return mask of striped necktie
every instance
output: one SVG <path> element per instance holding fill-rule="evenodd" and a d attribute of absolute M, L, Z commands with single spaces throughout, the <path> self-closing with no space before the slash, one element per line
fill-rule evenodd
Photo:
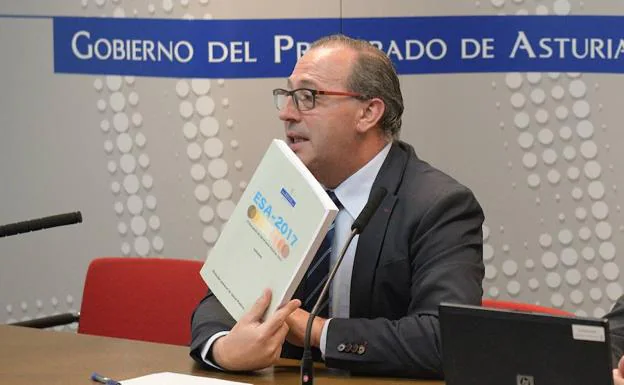
<path fill-rule="evenodd" d="M 332 250 L 332 246 L 335 233 L 335 220 L 330 226 L 318 250 L 307 271 L 305 276 L 302 306 L 304 310 L 311 312 L 315 304 L 318 299 L 323 286 L 328 278 L 330 269 L 330 261 Z M 329 317 L 329 298 L 326 298 L 320 308 L 318 315 L 325 318 Z M 343 207 L 333 191 L 326 191 L 339 210 Z"/>

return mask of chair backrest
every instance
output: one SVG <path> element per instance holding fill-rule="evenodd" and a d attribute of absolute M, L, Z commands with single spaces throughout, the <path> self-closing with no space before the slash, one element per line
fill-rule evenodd
<path fill-rule="evenodd" d="M 569 316 L 573 316 L 574 314 L 569 312 L 554 308 L 547 307 L 533 304 L 508 301 L 496 300 L 484 298 L 482 300 L 482 305 L 483 307 L 500 309 L 518 311 L 539 313 L 557 315 Z"/>
<path fill-rule="evenodd" d="M 79 333 L 123 338 L 182 345 L 187 345 L 190 341 L 190 318 L 193 310 L 207 291 L 207 287 L 200 275 L 199 271 L 203 263 L 199 261 L 155 258 L 125 258 L 100 258 L 93 260 L 89 266 L 85 281 L 78 329 Z"/>

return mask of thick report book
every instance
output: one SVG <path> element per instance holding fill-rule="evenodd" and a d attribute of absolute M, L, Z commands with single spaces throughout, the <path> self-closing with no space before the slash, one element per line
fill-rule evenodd
<path fill-rule="evenodd" d="M 265 316 L 272 314 L 282 305 L 290 300 L 306 271 L 338 211 L 336 206 L 320 184 L 284 141 L 275 139 L 267 150 L 216 243 L 207 258 L 201 270 L 201 275 L 212 292 L 233 317 L 237 321 L 248 311 L 266 288 L 272 289 L 272 300 Z"/>

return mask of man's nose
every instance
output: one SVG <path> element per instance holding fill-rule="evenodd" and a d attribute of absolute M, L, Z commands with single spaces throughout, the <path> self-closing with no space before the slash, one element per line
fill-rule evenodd
<path fill-rule="evenodd" d="M 284 121 L 298 121 L 300 117 L 300 113 L 295 104 L 292 97 L 288 97 L 283 108 L 279 112 L 279 118 Z"/>

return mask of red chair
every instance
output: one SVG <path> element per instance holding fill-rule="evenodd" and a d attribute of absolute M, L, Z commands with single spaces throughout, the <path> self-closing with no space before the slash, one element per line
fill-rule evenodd
<path fill-rule="evenodd" d="M 78 331 L 80 333 L 182 345 L 187 345 L 190 341 L 190 318 L 194 309 L 207 292 L 207 287 L 198 272 L 203 264 L 201 261 L 154 258 L 100 258 L 92 261 L 87 272 L 83 294 Z"/>
<path fill-rule="evenodd" d="M 495 300 L 486 298 L 482 298 L 482 305 L 483 307 L 507 310 L 540 313 L 564 316 L 574 316 L 574 314 L 569 312 L 558 309 L 537 305 L 532 304 L 508 301 Z"/>
<path fill-rule="evenodd" d="M 13 325 L 41 328 L 46 328 L 78 322 L 78 333 L 122 338 L 181 345 L 187 345 L 190 341 L 190 317 L 195 307 L 207 292 L 207 287 L 198 272 L 204 263 L 199 261 L 156 258 L 101 258 L 95 259 L 90 263 L 85 280 L 80 314 L 67 313 L 14 323 Z"/>

